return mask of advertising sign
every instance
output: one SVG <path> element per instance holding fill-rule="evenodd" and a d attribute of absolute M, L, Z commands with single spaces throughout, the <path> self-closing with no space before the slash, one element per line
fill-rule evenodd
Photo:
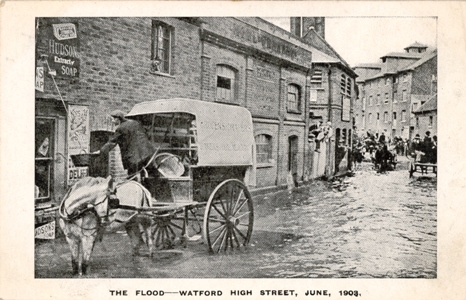
<path fill-rule="evenodd" d="M 68 186 L 73 185 L 78 179 L 88 176 L 88 167 L 79 167 L 74 165 L 70 155 L 90 153 L 90 139 L 89 116 L 89 109 L 87 106 L 71 105 L 69 106 L 68 125 L 68 171 L 67 182 Z"/>
<path fill-rule="evenodd" d="M 34 235 L 36 239 L 55 239 L 55 227 L 56 229 L 55 221 L 52 221 L 52 222 L 42 225 L 36 228 L 35 229 L 35 235 Z"/>
<path fill-rule="evenodd" d="M 44 92 L 44 67 L 36 67 L 35 85 L 35 89 L 39 91 Z"/>
<path fill-rule="evenodd" d="M 77 24 L 71 23 L 63 23 L 55 22 L 51 19 L 41 18 L 37 25 L 38 27 L 38 34 L 37 57 L 46 59 L 51 72 L 49 72 L 58 78 L 75 78 L 79 77 L 80 69 L 80 57 L 79 48 L 78 29 Z"/>

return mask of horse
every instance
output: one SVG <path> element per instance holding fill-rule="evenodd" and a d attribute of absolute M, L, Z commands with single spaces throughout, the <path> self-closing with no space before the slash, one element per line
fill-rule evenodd
<path fill-rule="evenodd" d="M 104 232 L 117 230 L 124 226 L 132 244 L 133 255 L 138 255 L 141 242 L 143 241 L 142 232 L 144 232 L 146 241 L 151 258 L 154 253 L 153 238 L 150 230 L 154 220 L 148 215 L 138 213 L 137 208 L 146 208 L 151 206 L 151 197 L 149 192 L 138 182 L 132 180 L 116 185 L 110 176 L 106 178 L 86 177 L 80 180 L 71 187 L 64 197 L 59 207 L 59 223 L 71 250 L 71 260 L 73 275 L 85 275 L 89 270 L 89 261 L 96 241 L 101 241 Z"/>

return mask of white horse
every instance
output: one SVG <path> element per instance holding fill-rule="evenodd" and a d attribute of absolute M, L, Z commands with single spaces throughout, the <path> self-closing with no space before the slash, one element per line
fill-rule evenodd
<path fill-rule="evenodd" d="M 97 178 L 87 177 L 80 180 L 70 188 L 60 204 L 59 211 L 60 218 L 59 223 L 62 230 L 70 247 L 73 274 L 83 275 L 87 273 L 91 254 L 96 241 L 101 239 L 104 231 L 114 231 L 124 226 L 130 238 L 134 255 L 139 254 L 139 248 L 142 240 L 142 232 L 144 232 L 150 255 L 154 254 L 153 238 L 151 232 L 152 218 L 147 215 L 138 213 L 137 208 L 146 208 L 151 206 L 150 193 L 141 185 L 134 181 L 128 181 L 116 186 L 111 177 L 106 178 Z M 106 220 L 105 224 L 101 220 Z"/>

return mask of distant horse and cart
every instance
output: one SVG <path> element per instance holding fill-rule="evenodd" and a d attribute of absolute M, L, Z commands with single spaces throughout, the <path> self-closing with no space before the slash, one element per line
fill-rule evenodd
<path fill-rule="evenodd" d="M 254 215 L 252 198 L 247 186 L 255 181 L 253 166 L 254 141 L 252 119 L 246 108 L 179 98 L 145 102 L 136 105 L 126 117 L 140 122 L 157 150 L 140 173 L 139 180 L 127 180 L 117 183 L 111 178 L 84 178 L 71 187 L 59 206 L 60 225 L 70 247 L 73 273 L 81 275 L 87 273 L 93 248 L 105 232 L 124 227 L 130 238 L 134 255 L 138 253 L 144 240 L 151 256 L 159 249 L 172 248 L 176 242 L 186 247 L 186 240 L 201 237 L 211 254 L 246 247 L 252 235 Z M 106 218 L 105 225 L 102 219 L 103 214 Z"/>

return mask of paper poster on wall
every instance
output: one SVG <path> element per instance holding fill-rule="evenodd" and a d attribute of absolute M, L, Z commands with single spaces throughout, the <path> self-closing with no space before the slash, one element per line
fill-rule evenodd
<path fill-rule="evenodd" d="M 68 171 L 67 182 L 68 186 L 73 185 L 78 179 L 88 176 L 88 167 L 83 167 L 75 166 L 71 158 L 71 155 L 89 153 L 90 149 L 90 140 L 89 117 L 89 109 L 87 106 L 71 105 L 69 106 L 68 123 Z"/>

